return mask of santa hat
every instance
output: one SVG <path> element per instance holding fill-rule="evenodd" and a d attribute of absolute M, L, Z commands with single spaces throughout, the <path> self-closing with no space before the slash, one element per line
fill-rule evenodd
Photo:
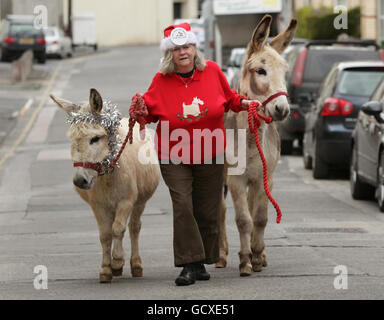
<path fill-rule="evenodd" d="M 161 50 L 164 51 L 175 48 L 175 47 L 184 45 L 189 44 L 197 44 L 197 39 L 195 34 L 191 30 L 189 23 L 183 23 L 178 25 L 172 25 L 164 29 L 164 37 L 161 42 L 160 47 Z"/>

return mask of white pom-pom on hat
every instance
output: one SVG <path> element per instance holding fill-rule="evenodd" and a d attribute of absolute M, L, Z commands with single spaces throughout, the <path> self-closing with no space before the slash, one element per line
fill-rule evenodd
<path fill-rule="evenodd" d="M 197 44 L 197 38 L 195 34 L 191 30 L 191 26 L 187 23 L 183 23 L 179 25 L 172 25 L 168 27 L 164 30 L 164 37 L 161 42 L 160 47 L 161 50 L 164 51 L 175 48 L 175 47 L 180 46 L 187 44 Z"/>

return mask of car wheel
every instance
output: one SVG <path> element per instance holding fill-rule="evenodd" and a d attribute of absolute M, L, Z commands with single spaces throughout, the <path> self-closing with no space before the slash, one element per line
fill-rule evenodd
<path fill-rule="evenodd" d="M 363 200 L 372 199 L 374 194 L 374 189 L 372 186 L 362 182 L 361 181 L 358 175 L 358 171 L 357 169 L 358 167 L 357 150 L 354 144 L 352 151 L 351 159 L 350 164 L 350 189 L 352 198 L 358 200 Z"/>
<path fill-rule="evenodd" d="M 319 153 L 317 149 L 317 144 L 318 146 L 317 140 L 315 139 L 313 147 L 314 149 L 313 174 L 313 178 L 318 179 L 324 179 L 328 177 L 328 167 L 320 158 Z"/>
<path fill-rule="evenodd" d="M 44 54 L 42 55 L 40 55 L 37 60 L 38 60 L 38 63 L 43 64 L 45 64 L 46 60 L 46 55 Z"/>
<path fill-rule="evenodd" d="M 380 157 L 379 164 L 377 172 L 377 177 L 378 181 L 376 191 L 376 198 L 381 212 L 384 212 L 384 151 L 382 151 Z"/>
<path fill-rule="evenodd" d="M 281 154 L 284 155 L 290 155 L 292 154 L 293 146 L 293 141 L 291 140 L 281 140 Z"/>

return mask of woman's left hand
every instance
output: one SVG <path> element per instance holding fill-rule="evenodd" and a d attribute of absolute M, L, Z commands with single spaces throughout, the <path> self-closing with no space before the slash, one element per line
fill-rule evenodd
<path fill-rule="evenodd" d="M 262 104 L 257 100 L 249 100 L 243 99 L 241 102 L 242 107 L 244 110 L 248 110 L 249 106 L 251 102 L 255 102 L 259 104 Z"/>

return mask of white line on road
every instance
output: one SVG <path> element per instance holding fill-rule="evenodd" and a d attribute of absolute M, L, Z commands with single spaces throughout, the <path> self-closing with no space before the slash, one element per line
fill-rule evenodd
<path fill-rule="evenodd" d="M 33 102 L 33 98 L 32 98 L 28 99 L 28 100 L 21 110 L 19 114 L 21 115 L 19 116 L 24 116 L 24 115 L 28 110 L 31 106 Z"/>

